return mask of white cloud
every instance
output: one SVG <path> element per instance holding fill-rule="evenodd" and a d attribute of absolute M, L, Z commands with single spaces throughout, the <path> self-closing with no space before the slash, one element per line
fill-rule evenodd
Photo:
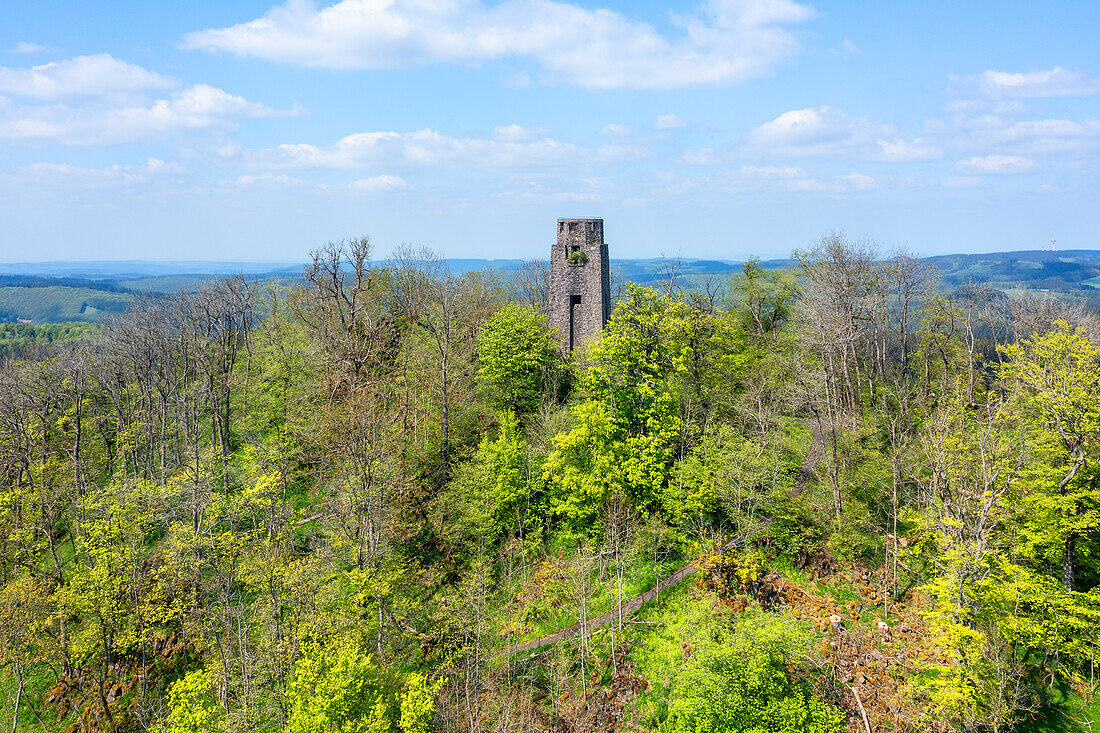
<path fill-rule="evenodd" d="M 786 27 L 814 16 L 813 8 L 790 0 L 706 0 L 691 14 L 671 18 L 682 32 L 675 38 L 666 37 L 652 25 L 605 8 L 589 9 L 558 0 L 503 0 L 495 4 L 482 0 L 344 0 L 320 9 L 312 0 L 288 0 L 259 18 L 227 28 L 201 30 L 184 36 L 184 47 L 252 56 L 310 67 L 342 69 L 374 69 L 419 67 L 434 63 L 468 64 L 507 58 L 531 58 L 545 71 L 547 82 L 563 81 L 590 88 L 640 88 L 667 89 L 691 86 L 734 84 L 764 75 L 799 51 L 797 37 Z"/>
<path fill-rule="evenodd" d="M 112 144 L 163 139 L 179 133 L 234 129 L 234 120 L 300 113 L 298 109 L 278 111 L 205 84 L 197 84 L 183 88 L 178 80 L 118 59 L 107 53 L 78 57 L 27 68 L 0 67 L 0 96 L 0 111 L 0 139 L 37 143 L 47 142 L 76 145 Z"/>
<path fill-rule="evenodd" d="M 174 163 L 168 163 L 156 158 L 150 158 L 141 164 L 124 166 L 116 164 L 106 168 L 94 169 L 47 162 L 40 162 L 17 169 L 18 179 L 23 182 L 50 183 L 62 182 L 68 185 L 102 187 L 133 183 L 144 183 L 156 178 L 181 172 L 182 168 Z"/>
<path fill-rule="evenodd" d="M 740 172 L 746 175 L 764 178 L 798 178 L 805 177 L 806 173 L 801 167 L 795 166 L 745 166 L 740 169 Z"/>
<path fill-rule="evenodd" d="M 47 45 L 23 41 L 20 41 L 10 48 L 9 52 L 13 54 L 33 54 L 58 51 L 55 47 Z"/>
<path fill-rule="evenodd" d="M 674 195 L 689 194 L 721 194 L 751 192 L 849 194 L 871 189 L 880 186 L 880 181 L 872 176 L 856 172 L 840 175 L 833 175 L 821 172 L 809 172 L 798 166 L 744 166 L 738 169 L 722 170 L 703 176 L 684 176 L 668 171 L 658 173 L 653 182 L 656 194 Z"/>
<path fill-rule="evenodd" d="M 989 139 L 999 142 L 1015 142 L 1018 152 L 1037 154 L 1080 150 L 1087 147 L 1095 147 L 1100 141 L 1100 121 L 1089 119 L 1078 121 L 1063 119 L 1050 119 L 1046 120 L 1022 120 L 988 130 Z"/>
<path fill-rule="evenodd" d="M 751 130 L 744 136 L 743 143 L 749 152 L 774 154 L 795 157 L 841 155 L 888 162 L 906 162 L 935 159 L 942 156 L 942 151 L 924 138 L 900 134 L 894 126 L 848 115 L 837 108 L 823 106 L 786 112 L 778 117 Z"/>
<path fill-rule="evenodd" d="M 988 185 L 982 178 L 974 176 L 950 176 L 942 179 L 940 182 L 943 187 L 959 189 L 966 188 L 980 188 Z"/>
<path fill-rule="evenodd" d="M 524 127 L 514 123 L 509 125 L 495 127 L 493 133 L 495 138 L 515 142 L 522 142 L 533 141 L 546 136 L 546 130 L 542 128 L 534 128 Z"/>
<path fill-rule="evenodd" d="M 854 43 L 850 39 L 845 39 L 835 48 L 829 49 L 828 56 L 848 58 L 860 58 L 863 54 L 862 50 Z"/>
<path fill-rule="evenodd" d="M 347 185 L 353 189 L 366 192 L 376 192 L 384 190 L 402 189 L 410 187 L 408 183 L 401 177 L 386 174 L 382 174 L 376 176 L 354 180 Z"/>
<path fill-rule="evenodd" d="M 683 122 L 676 114 L 666 114 L 664 115 L 658 115 L 657 119 L 654 125 L 656 129 L 663 130 L 682 128 L 687 127 L 687 123 Z"/>
<path fill-rule="evenodd" d="M 721 158 L 713 148 L 706 147 L 697 149 L 685 151 L 683 155 L 683 161 L 690 165 L 711 165 L 720 162 Z"/>
<path fill-rule="evenodd" d="M 875 183 L 875 179 L 871 176 L 859 173 L 852 173 L 845 176 L 841 176 L 840 179 L 849 183 L 854 189 L 861 190 L 865 190 L 873 187 Z"/>
<path fill-rule="evenodd" d="M 888 162 L 909 162 L 936 159 L 942 156 L 940 148 L 930 143 L 922 137 L 890 137 L 878 139 L 874 142 L 879 151 L 876 159 Z"/>
<path fill-rule="evenodd" d="M 1034 163 L 1029 159 L 1014 155 L 992 154 L 985 156 L 977 156 L 958 161 L 955 167 L 961 171 L 973 174 L 999 174 L 1027 172 L 1034 169 Z"/>
<path fill-rule="evenodd" d="M 1089 96 L 1100 94 L 1100 79 L 1091 78 L 1079 70 L 1071 70 L 1056 66 L 1049 70 L 1040 70 L 1018 73 L 988 70 L 971 77 L 951 76 L 951 81 L 957 84 L 956 94 L 963 96 L 975 94 L 988 99 L 1012 99 Z"/>
<path fill-rule="evenodd" d="M 1001 115 L 987 114 L 983 115 L 957 115 L 949 120 L 931 120 L 926 125 L 926 129 L 933 134 L 950 137 L 955 145 L 964 149 L 977 150 L 1000 149 L 1004 152 L 1020 155 L 1046 154 L 1064 152 L 1076 152 L 1097 147 L 1100 143 L 1100 121 L 1093 119 L 1077 120 L 1061 119 L 1025 120 L 1007 119 Z"/>
<path fill-rule="evenodd" d="M 240 154 L 242 149 L 239 143 L 231 141 L 216 147 L 213 151 L 215 155 L 224 158 L 231 158 L 236 157 Z"/>
<path fill-rule="evenodd" d="M 628 145 L 610 144 L 594 148 L 585 148 L 549 137 L 543 130 L 512 125 L 498 128 L 487 138 L 449 136 L 428 128 L 411 132 L 378 131 L 352 134 L 327 146 L 307 144 L 285 144 L 269 149 L 248 151 L 245 159 L 254 166 L 275 169 L 353 169 L 379 166 L 505 168 L 524 166 L 559 166 L 579 163 L 634 159 L 646 156 L 647 150 Z"/>
<path fill-rule="evenodd" d="M 622 124 L 609 123 L 601 129 L 601 134 L 614 137 L 621 137 L 629 135 L 631 130 L 629 126 Z"/>
<path fill-rule="evenodd" d="M 976 113 L 1013 114 L 1021 113 L 1027 111 L 1027 105 L 1019 100 L 958 99 L 945 103 L 946 111 L 965 113 L 971 112 Z"/>
<path fill-rule="evenodd" d="M 588 192 L 572 190 L 566 191 L 510 191 L 502 192 L 499 196 L 503 198 L 515 198 L 553 203 L 597 202 L 610 199 L 608 195 L 596 192 Z"/>
<path fill-rule="evenodd" d="M 306 185 L 307 182 L 299 178 L 292 177 L 284 174 L 276 174 L 268 172 L 259 175 L 247 174 L 239 176 L 236 180 L 236 184 L 241 186 L 258 185 L 290 186 L 297 185 Z"/>
<path fill-rule="evenodd" d="M 107 53 L 88 56 L 80 56 L 70 59 L 27 68 L 0 67 L 0 92 L 43 100 L 52 100 L 76 97 L 95 97 L 152 90 L 164 90 L 180 86 L 178 81 L 155 72 L 117 59 Z"/>
<path fill-rule="evenodd" d="M 295 113 L 299 110 L 278 111 L 204 84 L 197 84 L 147 104 L 76 107 L 60 104 L 30 106 L 18 105 L 0 96 L 0 139 L 28 142 L 50 142 L 74 145 L 99 145 L 162 139 L 175 134 L 216 129 L 233 129 L 236 119 L 269 117 Z"/>

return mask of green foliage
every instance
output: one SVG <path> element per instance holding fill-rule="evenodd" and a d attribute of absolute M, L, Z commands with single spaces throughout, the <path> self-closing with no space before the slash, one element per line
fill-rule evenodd
<path fill-rule="evenodd" d="M 574 365 L 569 394 L 557 389 L 556 337 L 535 310 L 504 303 L 499 274 L 454 274 L 416 255 L 376 268 L 362 246 L 354 263 L 322 250 L 305 287 L 236 282 L 148 302 L 77 349 L 28 349 L 88 335 L 85 325 L 0 326 L 0 347 L 49 358 L 0 364 L 0 638 L 0 689 L 21 730 L 70 706 L 61 727 L 118 713 L 117 728 L 164 709 L 160 731 L 392 731 L 593 728 L 592 712 L 612 698 L 644 729 L 667 731 L 834 731 L 842 714 L 824 703 L 839 647 L 818 647 L 816 633 L 780 613 L 759 613 L 751 594 L 771 599 L 776 553 L 785 580 L 820 584 L 786 597 L 799 617 L 837 610 L 866 655 L 903 659 L 924 718 L 903 719 L 899 726 L 1005 730 L 1090 697 L 1100 623 L 1100 352 L 1087 333 L 1056 321 L 1053 304 L 1035 318 L 1041 332 L 1001 351 L 997 368 L 974 340 L 1000 304 L 913 295 L 907 306 L 924 316 L 920 345 L 899 314 L 903 273 L 833 237 L 828 260 L 805 261 L 801 274 L 820 268 L 813 293 L 784 273 L 745 263 L 726 302 L 695 292 L 628 287 L 606 328 Z M 664 588 L 627 630 L 595 620 L 684 566 L 693 561 L 707 581 Z M 504 655 L 505 648 L 584 620 L 587 626 L 548 655 Z M 891 632 L 867 639 L 865 626 L 886 601 Z M 872 730 L 887 726 L 883 695 L 865 696 Z M 785 571 L 801 551 L 821 551 L 801 573 Z M 738 546 L 738 561 L 699 558 Z M 45 702 L 62 675 L 65 701 Z M 632 666 L 650 685 L 630 688 Z"/>
<path fill-rule="evenodd" d="M 755 526 L 762 516 L 773 514 L 790 484 L 790 465 L 784 460 L 782 439 L 771 433 L 757 440 L 746 437 L 727 424 L 705 434 L 686 457 L 675 465 L 672 479 L 661 493 L 662 511 L 680 526 L 699 532 L 712 521 L 727 520 L 734 531 L 741 531 Z"/>
<path fill-rule="evenodd" d="M 188 673 L 171 685 L 168 691 L 168 714 L 163 722 L 158 728 L 158 733 L 214 733 L 226 730 L 226 718 L 224 709 L 219 705 L 214 695 L 215 678 L 208 670 L 200 669 Z"/>
<path fill-rule="evenodd" d="M 346 642 L 333 649 L 324 649 L 317 645 L 307 645 L 295 666 L 293 678 L 286 691 L 290 710 L 287 729 L 291 733 L 384 733 L 395 730 L 400 713 L 394 681 L 374 664 L 373 660 L 353 642 Z"/>
<path fill-rule="evenodd" d="M 141 598 L 135 586 L 146 536 L 145 531 L 150 519 L 143 483 L 137 482 L 85 497 L 81 509 L 84 518 L 79 527 L 78 564 L 73 568 L 70 582 L 58 592 L 64 611 L 85 621 L 71 639 L 73 656 L 81 665 L 106 666 L 114 655 L 128 651 L 140 643 L 146 625 L 145 617 L 154 624 L 162 619 L 153 598 Z"/>
<path fill-rule="evenodd" d="M 800 551 L 814 552 L 823 548 L 827 540 L 827 522 L 829 517 L 814 509 L 812 501 L 807 495 L 787 500 L 780 505 L 768 532 L 773 546 L 782 554 L 792 557 Z"/>
<path fill-rule="evenodd" d="M 23 287 L 8 286 L 0 288 L 0 312 L 10 313 L 13 317 L 39 324 L 79 321 L 88 322 L 101 322 L 108 316 L 122 312 L 132 300 L 132 295 L 121 293 L 114 293 L 81 287 L 50 286 L 46 287 Z"/>
<path fill-rule="evenodd" d="M 506 409 L 518 414 L 530 412 L 537 407 L 545 392 L 552 364 L 555 341 L 545 317 L 531 308 L 512 303 L 498 311 L 487 320 L 477 339 L 478 373 L 488 399 L 497 409 Z"/>
<path fill-rule="evenodd" d="M 733 300 L 741 311 L 745 328 L 761 336 L 774 334 L 784 325 L 790 316 L 797 294 L 797 284 L 791 273 L 785 270 L 765 270 L 757 259 L 753 258 L 742 264 L 741 271 L 732 278 Z"/>
<path fill-rule="evenodd" d="M 363 652 L 355 641 L 343 640 L 326 648 L 312 642 L 304 645 L 301 657 L 295 665 L 294 676 L 287 691 L 290 714 L 286 729 L 292 733 L 384 733 L 400 731 L 404 733 L 426 733 L 434 712 L 434 699 L 443 681 L 429 683 L 419 672 L 409 676 L 402 685 L 396 676 L 378 668 L 371 656 Z"/>
<path fill-rule="evenodd" d="M 684 691 L 670 704 L 668 718 L 661 727 L 662 733 L 742 732 L 751 733 L 831 733 L 843 730 L 844 713 L 815 697 L 807 683 L 791 681 L 784 670 L 785 660 L 781 654 L 753 644 L 736 643 L 703 647 L 693 658 L 679 686 Z"/>
<path fill-rule="evenodd" d="M 446 679 L 441 678 L 430 684 L 422 673 L 413 673 L 406 678 L 404 691 L 401 701 L 399 727 L 403 733 L 428 733 L 435 709 L 435 698 Z"/>
<path fill-rule="evenodd" d="M 687 371 L 684 328 L 691 315 L 686 306 L 652 290 L 630 286 L 627 298 L 618 305 L 602 337 L 588 348 L 589 365 L 582 378 L 583 389 L 591 398 L 573 407 L 574 428 L 553 438 L 553 448 L 546 462 L 546 477 L 551 483 L 551 510 L 573 523 L 591 526 L 609 488 L 616 487 L 641 506 L 653 505 L 666 482 L 681 424 L 677 409 L 675 378 Z"/>
<path fill-rule="evenodd" d="M 539 478 L 538 474 L 529 469 L 528 448 L 519 431 L 516 418 L 509 411 L 499 414 L 500 427 L 496 440 L 486 436 L 470 459 L 457 467 L 446 494 L 453 512 L 448 516 L 446 534 L 458 532 L 467 543 L 492 545 L 506 528 L 521 532 L 537 521 L 542 507 L 531 477 Z"/>
<path fill-rule="evenodd" d="M 26 323 L 0 323 L 0 362 L 6 358 L 17 359 L 25 358 L 32 348 L 58 343 L 83 340 L 100 329 L 96 324 L 73 322 L 64 322 L 45 325 L 37 325 Z"/>
<path fill-rule="evenodd" d="M 1021 547 L 1035 563 L 1062 565 L 1064 573 L 1070 573 L 1067 590 L 1072 590 L 1072 574 L 1077 553 L 1088 548 L 1077 546 L 1077 538 L 1085 538 L 1100 529 L 1100 403 L 1100 349 L 1093 344 L 1082 329 L 1074 329 L 1064 322 L 1058 322 L 1052 331 L 1001 349 L 1009 360 L 1000 371 L 1000 377 L 1017 387 L 1016 397 L 1020 415 L 1025 421 L 1024 428 L 1030 432 L 1036 460 L 1030 464 L 1024 478 L 1031 490 L 1025 493 L 1021 507 Z"/>
<path fill-rule="evenodd" d="M 635 656 L 641 672 L 654 686 L 642 701 L 647 723 L 663 732 L 734 731 L 833 732 L 843 730 L 844 713 L 814 695 L 804 660 L 813 643 L 813 634 L 789 617 L 770 613 L 736 614 L 709 594 L 679 592 L 675 593 L 657 613 L 649 630 L 642 633 Z M 668 698 L 663 701 L 648 699 L 654 695 Z"/>

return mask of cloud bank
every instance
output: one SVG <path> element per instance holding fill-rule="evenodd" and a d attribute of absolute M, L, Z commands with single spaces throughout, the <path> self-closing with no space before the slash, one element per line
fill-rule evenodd
<path fill-rule="evenodd" d="M 950 80 L 957 85 L 956 93 L 965 96 L 969 94 L 992 100 L 1011 99 L 1029 99 L 1090 96 L 1100 94 L 1100 79 L 1092 78 L 1080 71 L 1057 67 L 1047 70 L 1036 70 L 1025 72 L 1007 72 L 996 70 L 987 70 L 975 76 L 952 76 Z"/>
<path fill-rule="evenodd" d="M 799 52 L 800 44 L 790 27 L 815 15 L 812 7 L 789 0 L 707 0 L 688 15 L 670 17 L 680 32 L 674 38 L 664 35 L 651 25 L 608 9 L 589 9 L 556 0 L 505 0 L 493 4 L 479 0 L 346 0 L 321 8 L 309 0 L 288 0 L 259 18 L 230 27 L 201 30 L 184 36 L 183 47 L 250 56 L 310 67 L 338 69 L 383 69 L 420 67 L 435 63 L 475 64 L 498 59 L 530 60 L 541 67 L 548 82 L 566 82 L 593 89 L 664 89 L 735 84 L 764 75 Z"/>
<path fill-rule="evenodd" d="M 742 141 L 748 151 L 791 157 L 848 156 L 860 159 L 890 162 L 907 162 L 936 159 L 942 156 L 942 150 L 923 138 L 899 132 L 893 125 L 876 122 L 847 114 L 841 110 L 830 106 L 817 107 L 790 111 L 749 131 Z"/>
<path fill-rule="evenodd" d="M 233 129 L 234 120 L 296 114 L 299 110 L 279 111 L 206 84 L 197 84 L 183 88 L 180 81 L 120 60 L 108 54 L 79 57 L 28 68 L 0 67 L 0 140 L 71 145 L 102 145 L 164 139 L 176 134 L 215 129 Z M 154 98 L 153 93 L 170 92 L 162 98 Z"/>
<path fill-rule="evenodd" d="M 499 169 L 523 167 L 554 167 L 574 165 L 578 163 L 636 159 L 647 155 L 647 150 L 628 145 L 610 144 L 587 148 L 549 137 L 544 130 L 513 125 L 497 127 L 488 137 L 462 137 L 447 135 L 429 128 L 408 132 L 384 131 L 355 133 L 328 145 L 286 144 L 267 149 L 247 151 L 245 161 L 254 167 L 272 169 L 354 169 L 390 166 L 409 168 L 446 168 Z"/>

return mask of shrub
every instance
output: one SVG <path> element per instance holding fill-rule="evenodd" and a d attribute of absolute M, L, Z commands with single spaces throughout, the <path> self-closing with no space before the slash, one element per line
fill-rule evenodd
<path fill-rule="evenodd" d="M 794 656 L 808 644 L 806 634 L 789 619 L 766 613 L 743 624 L 726 640 L 700 640 L 674 690 L 666 718 L 660 727 L 661 733 L 831 733 L 842 730 L 844 713 L 815 696 L 809 683 L 788 671 L 794 664 Z"/>

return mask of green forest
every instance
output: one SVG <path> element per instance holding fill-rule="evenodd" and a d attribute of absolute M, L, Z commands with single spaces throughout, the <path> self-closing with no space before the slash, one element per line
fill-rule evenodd
<path fill-rule="evenodd" d="M 124 311 L 131 298 L 128 294 L 78 286 L 51 285 L 46 287 L 0 286 L 0 321 L 13 321 L 19 319 L 34 323 L 85 322 L 103 321 L 108 316 Z"/>
<path fill-rule="evenodd" d="M 571 355 L 548 325 L 547 263 L 531 261 L 509 275 L 490 269 L 457 274 L 429 250 L 406 248 L 377 263 L 365 237 L 314 250 L 300 282 L 211 278 L 191 292 L 134 299 L 105 325 L 48 335 L 22 330 L 0 365 L 0 724 L 13 731 L 351 733 L 657 731 L 661 733 L 1087 731 L 1100 716 L 1093 659 L 1100 636 L 1100 319 L 1080 302 L 966 282 L 947 293 L 927 261 L 830 234 L 777 270 L 750 260 L 726 282 L 683 288 L 674 271 L 649 286 L 623 285 L 602 334 Z"/>

